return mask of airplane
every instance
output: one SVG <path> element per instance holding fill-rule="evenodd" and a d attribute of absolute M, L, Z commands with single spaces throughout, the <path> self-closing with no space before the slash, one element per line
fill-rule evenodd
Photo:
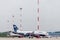
<path fill-rule="evenodd" d="M 13 27 L 14 31 L 11 31 L 9 35 L 12 36 L 17 37 L 15 36 L 22 37 L 26 37 L 30 36 L 33 32 L 34 31 L 20 31 L 18 27 L 14 24 L 13 23 Z"/>
<path fill-rule="evenodd" d="M 44 39 L 44 37 L 48 38 L 49 36 L 49 34 L 47 32 L 43 31 L 20 31 L 18 27 L 14 24 L 13 23 L 13 27 L 14 31 L 10 33 L 11 36 L 15 36 L 22 37 L 27 37 L 31 38 L 29 37 L 33 38 L 34 37 L 39 38 L 43 37 Z"/>

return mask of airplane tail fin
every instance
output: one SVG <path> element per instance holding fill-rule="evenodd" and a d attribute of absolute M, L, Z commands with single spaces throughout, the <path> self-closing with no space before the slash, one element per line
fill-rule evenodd
<path fill-rule="evenodd" d="M 14 23 L 13 26 L 14 32 L 17 32 L 18 28 Z"/>

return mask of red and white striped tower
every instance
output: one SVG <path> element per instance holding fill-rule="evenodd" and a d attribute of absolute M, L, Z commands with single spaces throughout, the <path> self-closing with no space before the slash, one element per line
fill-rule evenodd
<path fill-rule="evenodd" d="M 20 29 L 22 32 L 22 8 L 20 8 Z"/>
<path fill-rule="evenodd" d="M 37 7 L 38 5 L 37 11 L 37 15 L 38 13 L 37 18 L 37 30 L 40 30 L 40 24 L 39 26 L 40 22 L 39 11 L 40 11 L 39 8 L 39 0 L 37 0 Z"/>
<path fill-rule="evenodd" d="M 13 23 L 11 24 L 14 24 L 14 17 L 16 16 L 12 15 L 12 21 Z"/>

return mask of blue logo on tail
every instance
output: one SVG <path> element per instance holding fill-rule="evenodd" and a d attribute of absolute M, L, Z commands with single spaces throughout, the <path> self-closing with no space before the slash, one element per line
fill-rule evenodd
<path fill-rule="evenodd" d="M 17 32 L 18 28 L 15 24 L 13 24 L 14 32 Z"/>

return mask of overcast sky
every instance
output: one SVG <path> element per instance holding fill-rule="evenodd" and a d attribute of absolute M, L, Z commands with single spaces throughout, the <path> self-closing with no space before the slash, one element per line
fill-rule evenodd
<path fill-rule="evenodd" d="M 22 19 L 23 30 L 32 30 L 32 31 L 37 29 L 37 14 L 38 16 L 37 11 L 38 5 L 37 4 L 37 0 L 0 0 L 0 32 L 6 31 L 13 30 L 13 26 L 12 28 L 13 23 L 17 25 L 19 28 L 20 30 L 20 19 Z M 60 0 L 40 0 L 39 8 L 40 10 L 40 15 L 39 13 L 40 19 L 40 31 L 60 31 Z M 13 15 L 16 17 L 12 18 L 12 16 Z M 22 12 L 20 9 L 18 8 L 22 8 Z M 22 17 L 20 17 L 20 14 L 22 14 Z M 9 19 L 9 23 L 8 21 Z M 13 21 L 14 19 L 14 23 Z"/>

